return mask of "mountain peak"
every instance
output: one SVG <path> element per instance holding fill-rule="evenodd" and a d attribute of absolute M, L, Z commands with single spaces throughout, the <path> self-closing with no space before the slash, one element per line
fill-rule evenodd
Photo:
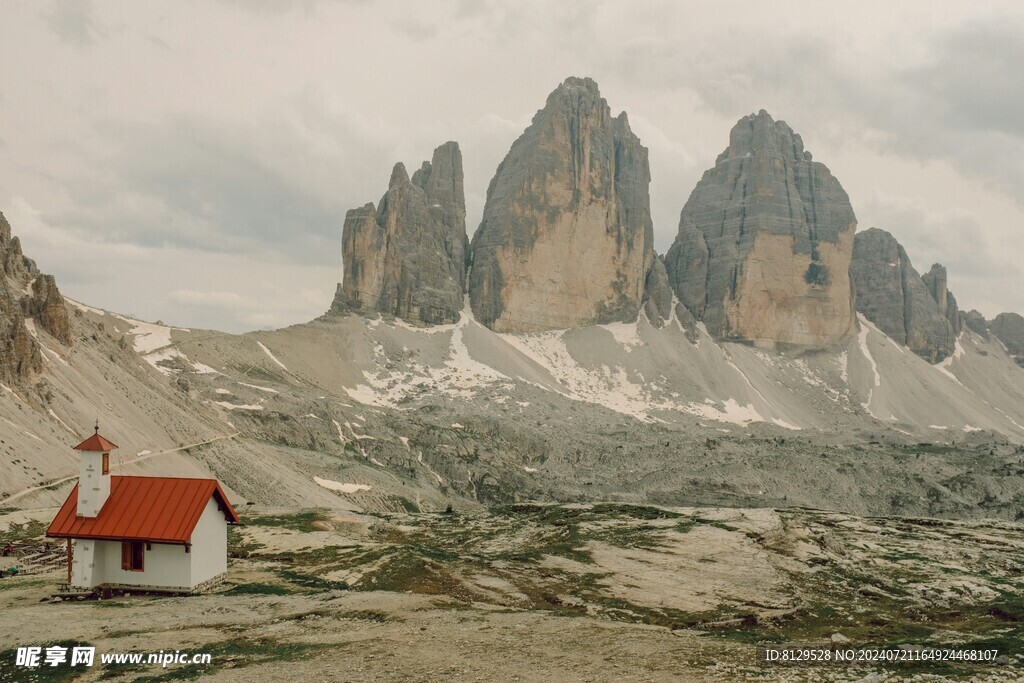
<path fill-rule="evenodd" d="M 502 161 L 489 188 L 482 221 L 473 239 L 473 263 L 469 292 L 472 309 L 478 320 L 495 331 L 524 332 L 587 326 L 592 324 L 635 320 L 639 312 L 646 279 L 653 262 L 653 227 L 650 216 L 649 189 L 650 175 L 647 152 L 622 117 L 614 120 L 593 79 L 572 77 L 558 86 Z"/>
<path fill-rule="evenodd" d="M 718 158 L 718 163 L 730 158 L 759 153 L 777 154 L 795 160 L 810 160 L 810 154 L 805 152 L 802 139 L 784 120 L 775 120 L 766 110 L 762 109 L 757 113 L 748 115 L 740 119 L 731 130 L 729 147 Z"/>

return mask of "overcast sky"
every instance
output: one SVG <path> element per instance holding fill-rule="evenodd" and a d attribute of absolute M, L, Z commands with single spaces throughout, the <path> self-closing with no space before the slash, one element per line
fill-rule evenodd
<path fill-rule="evenodd" d="M 961 307 L 992 315 L 1005 310 L 1024 312 L 1024 13 L 1018 2 L 856 2 L 747 2 L 439 1 L 222 0 L 150 2 L 1 0 L 0 9 L 0 207 L 42 270 L 55 274 L 63 293 L 80 301 L 151 320 L 235 331 L 304 322 L 327 310 L 341 275 L 341 228 L 346 210 L 381 198 L 396 160 L 414 168 L 445 140 L 458 140 L 464 153 L 469 233 L 478 226 L 487 185 L 501 159 L 554 87 L 569 75 L 594 77 L 615 114 L 626 109 L 632 126 L 650 152 L 656 249 L 664 253 L 677 233 L 679 211 L 704 170 L 727 145 L 729 129 L 740 117 L 763 108 L 801 133 L 807 149 L 830 168 L 850 195 L 861 229 L 877 225 L 901 240 L 919 272 L 942 261 Z"/>

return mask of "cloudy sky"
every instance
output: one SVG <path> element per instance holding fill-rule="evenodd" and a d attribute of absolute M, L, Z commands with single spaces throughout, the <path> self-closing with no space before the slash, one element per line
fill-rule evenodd
<path fill-rule="evenodd" d="M 903 243 L 919 272 L 942 261 L 961 305 L 991 316 L 1003 310 L 1024 311 L 1024 16 L 1019 2 L 890 2 L 815 2 L 539 1 L 180 0 L 172 1 L 4 0 L 0 6 L 0 207 L 36 262 L 74 299 L 146 319 L 235 331 L 304 322 L 327 309 L 341 275 L 340 231 L 346 209 L 380 199 L 396 160 L 415 167 L 446 139 L 458 140 L 465 158 L 469 232 L 479 223 L 487 184 L 505 153 L 553 88 L 568 75 L 592 76 L 615 113 L 623 109 L 650 153 L 656 248 L 663 253 L 676 234 L 680 209 L 703 171 L 727 145 L 729 128 L 743 115 L 763 108 L 789 123 L 849 192 L 861 227 L 885 227 Z"/>

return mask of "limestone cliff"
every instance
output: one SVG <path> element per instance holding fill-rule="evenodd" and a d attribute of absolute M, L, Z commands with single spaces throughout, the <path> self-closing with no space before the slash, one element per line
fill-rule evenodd
<path fill-rule="evenodd" d="M 649 203 L 650 176 L 647 151 L 631 131 L 625 113 L 614 118 L 592 79 L 569 78 L 552 92 L 521 137 L 515 141 L 490 183 L 481 223 L 473 238 L 469 297 L 478 321 L 499 332 L 527 332 L 635 320 L 642 304 L 645 286 L 653 261 L 653 231 Z"/>
<path fill-rule="evenodd" d="M 788 345 L 819 348 L 849 338 L 857 329 L 849 271 L 856 220 L 846 192 L 823 164 L 812 161 L 801 140 L 784 121 L 775 121 L 764 110 L 741 119 L 731 131 L 729 147 L 719 156 L 714 167 L 705 172 L 683 208 L 677 237 L 666 257 L 666 268 L 673 291 L 714 337 L 752 342 L 761 347 Z"/>
<path fill-rule="evenodd" d="M 462 309 L 465 286 L 467 244 L 462 159 L 457 142 L 448 142 L 434 150 L 432 161 L 423 163 L 410 179 L 402 163 L 394 167 L 388 189 L 376 209 L 372 203 L 347 212 L 343 230 L 343 279 L 331 310 L 393 315 L 414 324 L 442 324 L 458 321 Z"/>
<path fill-rule="evenodd" d="M 947 317 L 951 300 L 946 289 L 945 269 L 932 267 L 928 285 L 917 273 L 904 249 L 890 233 L 876 228 L 856 234 L 851 272 L 854 282 L 857 309 L 883 332 L 930 362 L 937 363 L 951 354 L 954 350 L 957 331 Z M 947 302 L 944 308 L 938 300 Z M 951 305 L 955 308 L 955 299 Z"/>
<path fill-rule="evenodd" d="M 26 325 L 27 318 L 66 346 L 71 343 L 68 318 L 64 301 L 52 276 L 40 273 L 35 263 L 23 254 L 20 240 L 12 235 L 11 226 L 0 212 L 0 266 L 3 272 L 0 278 L 0 379 L 6 384 L 23 384 L 42 369 L 43 360 L 39 346 Z"/>

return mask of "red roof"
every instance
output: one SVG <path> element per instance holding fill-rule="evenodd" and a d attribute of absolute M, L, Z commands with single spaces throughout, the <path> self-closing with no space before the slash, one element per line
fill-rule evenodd
<path fill-rule="evenodd" d="M 139 540 L 169 543 L 189 543 L 192 533 L 210 498 L 214 497 L 229 523 L 238 524 L 239 519 L 217 481 L 212 479 L 175 478 L 128 476 L 111 476 L 110 494 L 96 518 L 77 517 L 78 485 L 75 486 L 45 534 L 50 537 L 83 538 L 114 540 Z"/>
<path fill-rule="evenodd" d="M 109 452 L 119 447 L 100 435 L 97 432 L 81 443 L 73 448 L 76 450 L 82 451 L 103 452 Z"/>

